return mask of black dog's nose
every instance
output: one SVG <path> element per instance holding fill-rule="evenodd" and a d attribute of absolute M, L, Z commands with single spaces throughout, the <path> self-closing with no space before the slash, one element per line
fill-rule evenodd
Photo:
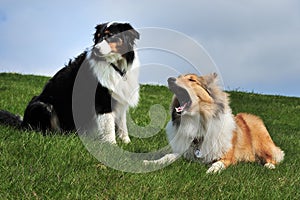
<path fill-rule="evenodd" d="M 168 81 L 169 85 L 170 83 L 174 83 L 176 80 L 176 78 L 174 77 L 170 77 L 169 79 L 168 77 Z"/>

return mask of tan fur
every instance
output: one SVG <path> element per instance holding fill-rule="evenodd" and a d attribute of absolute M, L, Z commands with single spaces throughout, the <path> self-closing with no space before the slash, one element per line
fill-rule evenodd
<path fill-rule="evenodd" d="M 232 164 L 243 161 L 247 162 L 251 162 L 258 161 L 264 164 L 269 163 L 275 165 L 279 163 L 283 158 L 282 151 L 275 145 L 270 136 L 266 128 L 261 119 L 256 116 L 250 114 L 244 113 L 239 113 L 235 118 L 237 126 L 233 133 L 232 144 L 232 148 L 225 154 L 219 160 L 224 163 L 225 167 L 227 167 Z"/>

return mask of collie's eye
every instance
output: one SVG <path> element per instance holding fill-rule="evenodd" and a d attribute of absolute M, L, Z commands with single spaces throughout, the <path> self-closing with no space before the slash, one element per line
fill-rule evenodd
<path fill-rule="evenodd" d="M 204 88 L 206 92 L 207 92 L 209 96 L 211 96 L 211 92 L 208 88 Z"/>
<path fill-rule="evenodd" d="M 110 32 L 106 32 L 105 35 L 109 37 L 114 36 L 114 34 Z"/>
<path fill-rule="evenodd" d="M 189 78 L 189 81 L 194 82 L 195 82 L 197 81 L 191 78 Z"/>

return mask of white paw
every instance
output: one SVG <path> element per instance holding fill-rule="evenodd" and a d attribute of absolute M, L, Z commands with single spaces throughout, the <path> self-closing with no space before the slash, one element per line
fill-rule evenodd
<path fill-rule="evenodd" d="M 107 140 L 104 142 L 107 142 L 111 144 L 115 144 L 113 145 L 117 144 L 116 140 Z"/>
<path fill-rule="evenodd" d="M 103 142 L 111 144 L 117 144 L 116 139 L 111 137 L 103 137 L 102 139 L 102 143 Z"/>
<path fill-rule="evenodd" d="M 165 158 L 167 161 L 168 162 L 173 162 L 177 160 L 178 156 L 177 154 L 167 154 L 165 157 Z"/>
<path fill-rule="evenodd" d="M 148 165 L 153 162 L 150 161 L 148 160 L 143 160 L 143 164 L 146 165 Z"/>
<path fill-rule="evenodd" d="M 156 160 L 143 160 L 143 162 L 145 165 L 154 164 L 164 164 L 168 163 L 168 164 L 173 162 L 177 160 L 180 156 L 180 155 L 175 153 L 173 154 L 167 154 L 161 158 Z"/>
<path fill-rule="evenodd" d="M 121 139 L 123 143 L 127 144 L 131 142 L 131 141 L 128 135 L 126 136 L 120 136 L 120 140 Z"/>
<path fill-rule="evenodd" d="M 211 167 L 208 169 L 206 173 L 209 174 L 216 173 L 221 171 L 225 169 L 225 166 L 223 162 L 219 161 L 218 161 L 214 163 L 213 163 Z"/>
<path fill-rule="evenodd" d="M 275 165 L 271 163 L 267 163 L 263 166 L 269 169 L 275 169 Z"/>
<path fill-rule="evenodd" d="M 124 138 L 122 139 L 123 143 L 127 144 L 131 142 L 131 141 L 129 137 Z"/>

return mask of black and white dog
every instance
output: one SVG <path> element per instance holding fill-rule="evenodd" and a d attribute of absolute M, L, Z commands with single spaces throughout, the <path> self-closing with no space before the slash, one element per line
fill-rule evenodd
<path fill-rule="evenodd" d="M 73 60 L 72 60 L 48 81 L 40 95 L 33 97 L 29 103 L 24 113 L 24 118 L 22 121 L 18 116 L 5 111 L 0 111 L 0 123 L 46 132 L 47 131 L 56 131 L 63 132 L 76 131 L 79 127 L 75 126 L 72 108 L 73 89 L 76 79 L 81 68 L 86 68 L 90 75 L 85 77 L 86 80 L 93 79 L 97 80 L 94 99 L 95 104 L 93 108 L 95 113 L 94 119 L 98 125 L 98 130 L 103 139 L 111 143 L 116 143 L 116 138 L 115 129 L 117 129 L 118 135 L 124 143 L 130 143 L 126 123 L 126 113 L 129 107 L 137 105 L 139 98 L 139 85 L 138 81 L 139 69 L 139 62 L 136 51 L 134 50 L 135 40 L 139 39 L 139 34 L 129 23 L 108 23 L 100 24 L 95 27 L 96 31 L 94 35 L 94 44 L 91 49 L 85 51 Z"/>

